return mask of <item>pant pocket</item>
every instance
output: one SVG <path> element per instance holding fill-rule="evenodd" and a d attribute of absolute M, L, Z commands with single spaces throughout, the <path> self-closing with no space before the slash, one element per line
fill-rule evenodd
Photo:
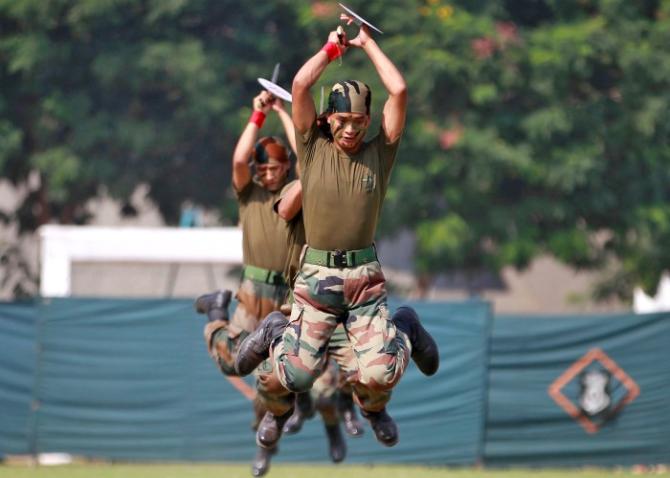
<path fill-rule="evenodd" d="M 290 334 L 293 340 L 293 344 L 290 344 L 291 354 L 297 356 L 299 353 L 300 347 L 300 343 L 302 332 L 302 325 L 303 321 L 304 309 L 300 304 L 294 304 L 292 312 L 289 321 L 288 327 L 291 332 Z"/>

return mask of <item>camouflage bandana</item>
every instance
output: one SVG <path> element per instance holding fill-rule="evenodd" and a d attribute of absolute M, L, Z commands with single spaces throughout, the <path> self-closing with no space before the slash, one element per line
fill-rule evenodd
<path fill-rule="evenodd" d="M 289 154 L 288 150 L 278 137 L 263 137 L 255 145 L 253 153 L 253 158 L 256 164 L 260 165 L 268 163 L 271 159 L 278 161 L 276 162 L 284 163 L 289 161 Z"/>
<path fill-rule="evenodd" d="M 327 113 L 358 113 L 370 115 L 371 94 L 371 90 L 365 83 L 355 80 L 347 80 L 336 83 L 333 87 L 329 96 Z"/>

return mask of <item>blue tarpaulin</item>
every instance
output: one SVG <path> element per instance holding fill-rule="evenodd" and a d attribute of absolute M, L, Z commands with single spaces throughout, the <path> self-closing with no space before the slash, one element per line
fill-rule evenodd
<path fill-rule="evenodd" d="M 670 313 L 641 315 L 628 314 L 572 317 L 524 317 L 498 316 L 494 319 L 489 370 L 489 408 L 486 430 L 485 462 L 490 465 L 547 465 L 564 466 L 593 465 L 627 465 L 651 463 L 667 463 L 670 459 Z M 589 389 L 581 383 L 586 371 L 600 372 L 609 379 L 609 393 L 604 395 L 597 381 L 591 388 L 591 404 L 580 410 L 580 401 Z M 584 411 L 596 411 L 599 404 L 605 404 L 609 399 L 609 406 L 602 412 L 591 416 Z M 572 408 L 581 413 L 574 417 L 567 411 Z"/>
<path fill-rule="evenodd" d="M 412 302 L 440 346 L 441 368 L 434 377 L 424 378 L 412 364 L 395 390 L 388 409 L 400 428 L 400 443 L 391 449 L 377 444 L 369 427 L 362 438 L 347 438 L 349 463 L 409 463 L 442 465 L 539 466 L 624 465 L 668 462 L 670 449 L 670 314 L 562 316 L 492 316 L 489 304 L 475 301 L 455 303 Z M 55 299 L 0 306 L 0 455 L 61 451 L 85 457 L 124 460 L 249 461 L 255 452 L 251 402 L 220 373 L 206 353 L 202 333 L 205 318 L 194 313 L 190 300 Z M 321 421 L 315 417 L 297 435 L 282 437 L 281 452 L 273 461 L 328 462 L 327 445 Z M 392 310 L 399 302 L 390 300 Z"/>
<path fill-rule="evenodd" d="M 12 419 L 11 426 L 0 429 L 0 453 L 66 452 L 83 456 L 124 460 L 215 460 L 248 461 L 255 452 L 254 434 L 250 429 L 252 411 L 250 402 L 220 373 L 206 353 L 202 333 L 205 318 L 194 314 L 190 300 L 151 300 L 54 299 L 20 307 L 10 304 L 0 305 L 0 339 L 4 345 L 0 351 L 0 382 L 4 394 L 0 395 L 0 409 Z M 489 305 L 481 301 L 443 304 L 415 303 L 426 327 L 440 344 L 442 367 L 435 377 L 424 378 L 412 364 L 394 392 L 389 411 L 399 425 L 401 442 L 391 450 L 376 443 L 369 428 L 364 437 L 349 440 L 348 462 L 404 462 L 442 464 L 475 464 L 483 450 L 488 338 L 491 318 Z M 326 439 L 319 419 L 309 422 L 300 434 L 283 438 L 279 460 L 310 462 L 328 460 Z"/>

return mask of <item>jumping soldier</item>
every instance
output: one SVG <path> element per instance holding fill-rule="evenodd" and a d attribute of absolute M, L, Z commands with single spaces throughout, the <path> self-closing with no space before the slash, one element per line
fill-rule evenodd
<path fill-rule="evenodd" d="M 285 302 L 290 288 L 282 275 L 288 252 L 286 247 L 289 231 L 287 224 L 273 212 L 273 205 L 287 181 L 290 164 L 288 148 L 277 137 L 257 137 L 268 113 L 273 110 L 278 114 L 288 139 L 295 150 L 295 141 L 291 119 L 280 102 L 264 90 L 254 98 L 252 114 L 234 149 L 232 168 L 232 182 L 239 204 L 240 219 L 243 233 L 243 265 L 242 280 L 236 295 L 238 305 L 230 321 L 227 310 L 231 295 L 229 291 L 221 291 L 201 296 L 195 302 L 197 312 L 209 315 L 204 331 L 205 339 L 210 355 L 225 375 L 236 376 L 234 361 L 242 340 L 255 330 L 266 315 L 278 310 Z M 257 394 L 253 402 L 257 426 L 268 411 L 281 423 L 285 422 L 293 412 L 294 394 L 285 389 L 272 374 L 272 364 L 267 360 L 255 370 Z M 261 476 L 267 472 L 271 457 L 277 450 L 259 445 L 252 467 L 253 476 Z"/>
<path fill-rule="evenodd" d="M 231 320 L 227 320 L 231 293 L 225 290 L 203 295 L 196 300 L 196 311 L 208 315 L 208 323 L 205 327 L 205 338 L 210 354 L 224 374 L 235 376 L 234 361 L 241 341 L 259 325 L 260 319 L 272 311 L 279 310 L 285 302 L 289 288 L 286 277 L 294 277 L 299 249 L 289 247 L 296 230 L 294 224 L 288 224 L 275 213 L 273 208 L 283 188 L 290 189 L 291 183 L 286 183 L 289 166 L 289 153 L 277 138 L 265 137 L 256 142 L 256 138 L 270 107 L 278 113 L 288 138 L 294 146 L 295 137 L 292 124 L 280 101 L 263 92 L 254 99 L 254 112 L 239 140 L 233 156 L 233 183 L 240 205 L 240 217 L 243 229 L 243 250 L 244 266 L 241 285 L 237 293 L 238 306 Z M 271 458 L 277 451 L 276 445 L 281 435 L 282 426 L 291 415 L 294 394 L 285 389 L 273 374 L 271 361 L 265 361 L 255 369 L 257 394 L 254 400 L 258 449 L 252 465 L 253 476 L 261 476 L 269 470 Z M 346 445 L 340 431 L 335 400 L 337 385 L 329 374 L 325 374 L 317 382 L 316 407 L 323 417 L 329 444 L 329 453 L 334 462 L 342 461 L 346 454 Z M 355 415 L 353 405 L 346 408 L 347 430 L 351 430 Z M 248 159 L 251 155 L 257 176 L 252 178 Z M 300 246 L 304 243 L 304 231 L 300 222 L 299 227 Z"/>
<path fill-rule="evenodd" d="M 246 375 L 271 354 L 277 375 L 287 389 L 298 392 L 309 390 L 323 369 L 327 358 L 327 345 L 339 323 L 343 324 L 356 364 L 354 377 L 350 377 L 356 399 L 379 441 L 386 446 L 393 446 L 398 440 L 397 427 L 385 409 L 391 390 L 400 379 L 411 356 L 423 374 L 432 375 L 437 371 L 439 360 L 437 345 L 420 323 L 413 309 L 402 307 L 389 319 L 385 281 L 373 243 L 378 219 L 405 122 L 407 95 L 404 78 L 370 35 L 367 26 L 362 25 L 356 38 L 348 42 L 345 34 L 331 31 L 325 46 L 304 64 L 293 80 L 293 121 L 295 125 L 302 200 L 307 246 L 303 252 L 301 267 L 293 288 L 294 302 L 289 321 L 281 314 L 272 313 L 241 345 L 235 364 L 239 375 Z M 368 55 L 388 93 L 382 116 L 380 132 L 367 143 L 363 140 L 370 123 L 371 92 L 368 86 L 359 81 L 344 81 L 336 83 L 330 92 L 325 131 L 320 128 L 310 90 L 330 62 L 347 51 L 351 47 L 361 48 Z M 286 207 L 296 207 L 287 201 Z"/>

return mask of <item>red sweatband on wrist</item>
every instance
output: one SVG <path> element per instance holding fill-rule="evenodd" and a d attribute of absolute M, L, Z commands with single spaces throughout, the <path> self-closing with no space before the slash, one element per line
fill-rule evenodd
<path fill-rule="evenodd" d="M 252 123 L 256 124 L 259 129 L 261 129 L 266 118 L 266 115 L 262 111 L 254 110 L 249 120 L 250 123 Z"/>
<path fill-rule="evenodd" d="M 342 52 L 338 45 L 333 42 L 326 42 L 322 48 L 322 51 L 326 52 L 330 62 L 341 56 Z"/>

